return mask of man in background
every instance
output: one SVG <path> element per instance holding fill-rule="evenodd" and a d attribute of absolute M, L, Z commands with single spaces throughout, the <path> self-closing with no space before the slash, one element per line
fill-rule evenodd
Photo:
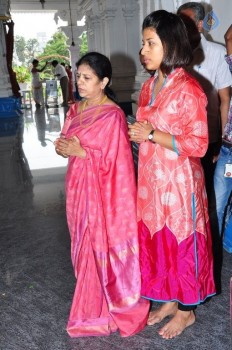
<path fill-rule="evenodd" d="M 63 107 L 68 107 L 68 102 L 69 86 L 69 82 L 67 73 L 64 67 L 60 64 L 59 64 L 57 60 L 53 60 L 51 64 L 55 69 L 54 75 L 60 82 L 60 83 L 62 94 L 63 101 L 61 105 Z"/>
<path fill-rule="evenodd" d="M 222 144 L 214 176 L 214 185 L 216 201 L 216 207 L 219 230 L 223 240 L 223 245 L 224 249 L 230 253 L 232 253 L 232 99 L 228 116 L 223 132 Z M 232 74 L 232 25 L 230 25 L 225 34 L 225 40 L 227 52 L 225 59 Z"/>
<path fill-rule="evenodd" d="M 197 2 L 187 2 L 179 7 L 177 14 L 179 14 L 183 20 L 189 33 L 190 41 L 192 41 L 193 53 L 194 57 L 190 67 L 188 67 L 189 72 L 198 80 L 204 90 L 208 100 L 207 112 L 209 133 L 209 146 L 206 154 L 202 159 L 202 165 L 204 169 L 207 194 L 210 204 L 214 197 L 213 179 L 216 161 L 220 150 L 222 135 L 222 131 L 226 122 L 230 103 L 230 87 L 232 82 L 231 75 L 228 65 L 225 60 L 226 51 L 223 45 L 208 41 L 203 34 L 203 27 L 205 15 L 205 11 L 203 5 Z M 199 39 L 199 45 L 196 40 L 197 36 L 193 32 L 192 24 L 191 26 L 189 20 L 190 19 L 194 22 L 197 29 L 200 34 Z M 188 16 L 188 22 L 186 19 Z"/>

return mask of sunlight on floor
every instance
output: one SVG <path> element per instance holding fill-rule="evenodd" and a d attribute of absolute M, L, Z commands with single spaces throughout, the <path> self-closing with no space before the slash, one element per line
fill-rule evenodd
<path fill-rule="evenodd" d="M 62 167 L 66 167 L 67 163 L 67 159 L 62 158 L 56 154 L 54 146 L 54 141 L 59 135 L 64 122 L 64 112 L 65 112 L 63 108 L 42 108 L 35 110 L 24 110 L 24 123 L 23 144 L 23 148 L 24 152 L 29 164 L 31 171 L 38 169 L 44 169 Z"/>

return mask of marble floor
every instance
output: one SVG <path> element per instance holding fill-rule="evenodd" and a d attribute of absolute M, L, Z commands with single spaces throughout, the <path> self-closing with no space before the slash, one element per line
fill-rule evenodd
<path fill-rule="evenodd" d="M 65 202 L 64 179 L 67 161 L 56 155 L 53 142 L 61 130 L 66 110 L 62 107 L 36 110 L 24 110 L 20 131 L 17 136 L 0 137 L 0 253 L 0 350 L 77 350 L 81 349 L 90 350 L 115 350 L 119 349 L 138 350 L 227 350 L 231 349 L 230 296 L 230 290 L 229 285 L 232 274 L 232 254 L 223 251 L 222 278 L 222 288 L 221 293 L 199 307 L 196 312 L 197 318 L 196 323 L 175 339 L 167 341 L 158 336 L 157 331 L 160 326 L 147 327 L 140 333 L 135 336 L 127 338 L 122 338 L 116 333 L 108 337 L 94 337 L 70 339 L 65 330 L 75 284 L 70 257 L 70 243 L 65 214 Z"/>

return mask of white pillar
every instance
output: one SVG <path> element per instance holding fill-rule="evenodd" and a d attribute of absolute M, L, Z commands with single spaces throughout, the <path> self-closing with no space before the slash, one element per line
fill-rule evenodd
<path fill-rule="evenodd" d="M 140 46 L 138 25 L 139 19 L 139 9 L 138 0 L 117 1 L 111 0 L 106 0 L 99 2 L 93 0 L 88 2 L 88 6 L 83 10 L 86 16 L 86 24 L 89 50 L 98 51 L 110 58 L 112 64 L 113 70 L 112 88 L 115 92 L 120 102 L 126 102 L 131 101 L 131 95 L 134 90 L 135 75 L 139 65 L 137 58 Z"/>
<path fill-rule="evenodd" d="M 9 97 L 13 95 L 13 94 L 10 81 L 6 58 L 6 45 L 4 27 L 4 21 L 6 21 L 10 19 L 9 5 L 10 5 L 8 0 L 0 0 L 0 78 L 0 97 Z"/>

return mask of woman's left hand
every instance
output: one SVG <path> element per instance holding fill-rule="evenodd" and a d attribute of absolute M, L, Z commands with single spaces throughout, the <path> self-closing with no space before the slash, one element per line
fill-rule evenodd
<path fill-rule="evenodd" d="M 147 121 L 143 121 L 145 122 L 136 122 L 133 124 L 128 124 L 129 130 L 130 141 L 137 142 L 135 143 L 140 143 L 148 140 L 148 136 L 150 133 L 154 128 L 153 128 L 152 124 Z"/>
<path fill-rule="evenodd" d="M 79 138 L 75 136 L 72 137 L 68 139 L 64 138 L 60 138 L 56 140 L 55 145 L 56 147 L 56 151 L 65 157 L 72 156 L 76 156 L 80 158 L 85 158 L 86 156 L 86 152 L 82 146 L 81 146 Z"/>

